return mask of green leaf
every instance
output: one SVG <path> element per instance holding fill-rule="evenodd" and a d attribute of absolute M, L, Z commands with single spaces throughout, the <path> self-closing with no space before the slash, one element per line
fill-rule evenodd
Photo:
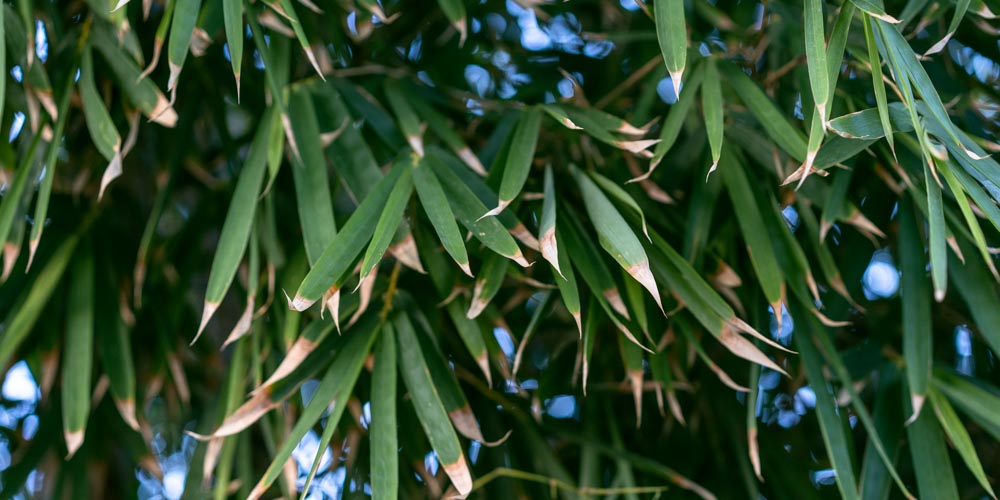
<path fill-rule="evenodd" d="M 409 321 L 402 317 L 397 317 L 394 322 L 400 354 L 400 372 L 410 395 L 419 420 L 441 465 L 460 495 L 466 496 L 472 489 L 472 477 L 458 438 L 439 395 L 438 389 L 430 375 L 417 335 Z"/>
<path fill-rule="evenodd" d="M 267 140 L 269 133 L 267 125 L 270 121 L 265 118 L 264 123 L 259 127 L 251 144 L 242 170 L 239 176 L 219 238 L 209 276 L 202 316 L 198 331 L 192 343 L 197 340 L 221 303 L 231 285 L 247 248 L 266 165 Z M 274 113 L 273 109 L 267 113 Z"/>
<path fill-rule="evenodd" d="M 289 20 L 296 39 L 306 55 L 307 58 L 314 70 L 321 79 L 325 79 L 315 55 L 306 36 L 291 0 L 279 0 L 281 9 L 281 15 Z"/>
<path fill-rule="evenodd" d="M 371 444 L 371 474 L 373 498 L 396 498 L 399 484 L 399 454 L 398 449 L 396 400 L 397 378 L 397 354 L 396 339 L 391 324 L 386 323 L 375 345 L 373 372 L 372 376 L 371 421 L 369 425 L 369 437 Z"/>
<path fill-rule="evenodd" d="M 136 407 L 136 379 L 132 351 L 130 333 L 118 309 L 117 297 L 109 294 L 100 294 L 95 299 L 98 308 L 95 326 L 99 352 L 105 372 L 108 376 L 111 394 L 122 419 L 134 430 L 139 431 L 139 426 L 135 416 Z M 98 289 L 113 290 L 114 285 L 110 259 L 105 256 L 102 277 L 98 278 Z"/>
<path fill-rule="evenodd" d="M 996 439 L 1000 439 L 1000 391 L 991 386 L 986 386 L 973 379 L 940 369 L 936 369 L 933 374 L 933 385 L 935 389 L 940 391 L 981 427 Z"/>
<path fill-rule="evenodd" d="M 336 226 L 330 192 L 330 185 L 326 163 L 319 141 L 319 129 L 310 96 L 304 89 L 298 88 L 291 92 L 288 104 L 288 114 L 292 124 L 292 133 L 297 148 L 291 154 L 298 212 L 308 259 L 311 265 L 315 265 L 323 252 L 336 237 Z"/>
<path fill-rule="evenodd" d="M 794 337 L 800 353 L 803 367 L 816 396 L 816 411 L 824 444 L 836 474 L 837 486 L 843 499 L 859 499 L 857 480 L 853 469 L 852 445 L 845 430 L 845 425 L 838 411 L 836 401 L 830 391 L 824 374 L 822 361 L 809 333 L 800 332 Z M 821 331 L 814 335 L 823 335 Z"/>
<path fill-rule="evenodd" d="M 947 32 L 943 38 L 936 43 L 924 53 L 925 57 L 942 51 L 946 47 L 948 42 L 956 32 L 961 22 L 964 18 L 971 4 L 971 0 L 957 0 L 954 14 L 948 28 Z"/>
<path fill-rule="evenodd" d="M 421 159 L 413 172 L 413 182 L 422 206 L 443 247 L 459 266 L 466 275 L 473 276 L 469 264 L 469 260 L 464 241 L 444 190 L 437 176 L 425 160 Z"/>
<path fill-rule="evenodd" d="M 438 0 L 438 4 L 445 15 L 460 34 L 459 45 L 463 45 L 467 37 L 466 18 L 466 11 L 463 0 Z"/>
<path fill-rule="evenodd" d="M 427 158 L 427 165 L 431 166 L 441 181 L 454 213 L 462 224 L 475 237 L 493 251 L 516 262 L 523 267 L 529 266 L 517 244 L 502 224 L 494 217 L 480 217 L 486 209 L 482 202 L 465 182 L 456 175 L 455 171 L 441 161 L 437 155 L 430 154 Z"/>
<path fill-rule="evenodd" d="M 564 304 L 567 310 L 574 319 L 578 327 L 578 331 L 582 337 L 583 329 L 581 321 L 581 305 L 578 287 L 575 275 L 567 251 L 560 251 L 557 249 L 559 264 L 557 274 L 554 278 Z M 562 238 L 562 229 L 557 231 L 560 238 L 556 244 L 560 248 L 565 248 Z"/>
<path fill-rule="evenodd" d="M 811 89 L 817 112 L 824 127 L 828 118 L 830 89 L 825 37 L 825 18 L 823 12 L 823 0 L 805 0 L 804 5 L 804 34 L 806 59 Z"/>
<path fill-rule="evenodd" d="M 735 217 L 746 244 L 752 265 L 766 299 L 779 318 L 784 296 L 783 273 L 777 262 L 772 244 L 767 234 L 759 206 L 745 173 L 743 163 L 735 159 L 732 150 L 728 149 L 723 152 L 722 175 L 735 212 Z"/>
<path fill-rule="evenodd" d="M 947 499 L 955 499 L 959 498 L 945 440 L 941 428 L 929 412 L 922 412 L 917 418 L 906 427 L 909 440 L 910 450 L 919 493 L 921 498 Z M 909 400 L 904 400 L 904 412 L 911 415 L 915 409 L 909 408 Z"/>
<path fill-rule="evenodd" d="M 994 299 L 998 296 L 997 285 L 992 275 L 985 265 L 978 259 L 969 258 L 963 263 L 955 255 L 951 255 L 950 274 L 956 289 L 966 304 L 979 332 L 995 353 L 1000 352 L 1000 308 L 996 307 Z M 959 247 L 965 255 L 970 255 L 973 250 L 963 238 L 957 238 Z"/>
<path fill-rule="evenodd" d="M 940 424 L 949 440 L 962 458 L 969 470 L 988 494 L 995 499 L 997 496 L 991 486 L 978 457 L 973 443 L 967 431 L 953 408 L 946 398 L 938 391 L 932 387 L 929 392 L 931 403 Z"/>
<path fill-rule="evenodd" d="M 875 140 L 885 137 L 885 129 L 881 120 L 881 108 L 869 108 L 864 110 L 841 116 L 830 121 L 829 126 L 830 130 L 842 137 L 855 140 Z M 891 129 L 897 132 L 908 132 L 914 129 L 904 103 L 895 102 L 888 105 L 887 113 Z"/>
<path fill-rule="evenodd" d="M 131 58 L 123 57 L 114 35 L 110 33 L 106 25 L 97 23 L 93 26 L 91 32 L 91 39 L 95 47 L 99 50 L 118 81 L 118 87 L 128 98 L 132 103 L 139 107 L 150 120 L 167 127 L 173 127 L 177 121 L 177 115 L 169 102 L 150 78 L 141 78 L 141 71 Z M 188 2 L 196 2 L 199 0 L 184 0 Z"/>
<path fill-rule="evenodd" d="M 714 61 L 707 61 L 706 66 L 704 87 L 702 91 L 702 102 L 704 119 L 712 156 L 712 165 L 708 172 L 709 176 L 717 167 L 721 155 L 723 140 L 723 124 L 724 116 L 720 77 Z"/>
<path fill-rule="evenodd" d="M 6 78 L 0 79 L 0 96 L 4 96 L 4 99 L 0 99 L 0 117 L 3 117 L 4 106 L 6 99 Z M 7 68 L 6 57 L 6 40 L 0 40 L 0 68 Z M 0 7 L 0 26 L 6 26 L 5 17 L 6 5 Z"/>
<path fill-rule="evenodd" d="M 71 270 L 71 277 L 67 298 L 66 331 L 61 370 L 62 380 L 62 404 L 64 435 L 69 458 L 73 456 L 83 443 L 90 409 L 92 368 L 93 362 L 95 273 L 94 253 L 88 243 L 81 247 L 81 251 Z"/>
<path fill-rule="evenodd" d="M 643 233 L 648 241 L 650 239 L 645 214 L 633 197 L 623 188 L 618 184 L 604 176 L 592 170 L 589 175 L 596 184 L 615 201 L 629 208 L 631 212 L 639 217 Z"/>
<path fill-rule="evenodd" d="M 903 346 L 908 384 L 911 395 L 911 405 L 918 414 L 927 395 L 929 379 L 932 367 L 932 349 L 931 292 L 926 273 L 926 263 L 923 240 L 912 204 L 908 199 L 900 202 L 899 243 L 901 278 L 900 288 L 902 299 Z"/>
<path fill-rule="evenodd" d="M 387 79 L 383 85 L 388 103 L 396 116 L 399 126 L 411 148 L 419 157 L 423 157 L 424 153 L 422 127 L 415 111 L 411 105 L 411 97 L 404 93 L 398 80 Z"/>
<path fill-rule="evenodd" d="M 687 46 L 687 28 L 685 19 L 684 0 L 654 0 L 654 16 L 657 38 L 665 65 L 671 78 L 676 96 L 680 96 L 682 79 L 686 64 Z"/>
<path fill-rule="evenodd" d="M 413 93 L 409 93 L 409 102 L 427 125 L 430 130 L 444 142 L 447 147 L 471 169 L 478 174 L 485 177 L 487 173 L 481 161 L 470 148 L 445 117 L 424 100 Z"/>
<path fill-rule="evenodd" d="M 47 218 L 48 209 L 58 161 L 59 143 L 63 135 L 68 117 L 72 91 L 72 77 L 76 75 L 70 74 L 67 79 L 59 105 L 59 111 L 53 132 L 53 140 L 49 145 L 44 161 L 44 168 L 46 175 L 42 178 L 38 188 L 38 193 L 33 220 L 42 222 L 37 224 L 33 224 L 29 239 L 29 254 L 28 267 L 30 267 L 38 247 Z M 0 235 L 5 234 L 1 230 Z"/>
<path fill-rule="evenodd" d="M 122 171 L 122 162 L 121 153 L 122 139 L 104 104 L 94 82 L 94 61 L 89 46 L 84 51 L 80 66 L 80 99 L 83 103 L 83 115 L 87 122 L 87 129 L 94 144 L 108 162 L 108 166 L 104 170 L 104 175 L 101 179 L 101 188 L 97 195 L 98 200 L 104 196 L 104 191 L 110 182 L 120 175 Z"/>
<path fill-rule="evenodd" d="M 945 222 L 941 188 L 928 165 L 924 163 L 924 172 L 925 186 L 927 191 L 929 238 L 929 249 L 931 264 L 931 274 L 935 300 L 939 302 L 943 300 L 946 292 L 947 284 L 947 264 L 948 260 L 946 244 L 947 227 Z"/>
<path fill-rule="evenodd" d="M 795 160 L 802 163 L 806 158 L 807 144 L 801 133 L 791 125 L 786 117 L 757 85 L 749 77 L 732 64 L 724 64 L 721 68 L 721 72 L 741 100 L 749 109 L 761 126 L 780 148 Z"/>
<path fill-rule="evenodd" d="M 347 406 L 347 402 L 378 334 L 377 331 L 364 332 L 358 331 L 343 337 L 345 340 L 342 348 L 338 350 L 308 404 L 303 410 L 264 474 L 254 487 L 250 496 L 255 499 L 261 497 L 278 477 L 296 447 L 303 437 L 330 408 L 326 423 L 327 428 L 335 428 Z M 316 459 L 320 459 L 324 453 L 318 453 Z M 323 445 L 320 450 L 326 449 Z"/>
<path fill-rule="evenodd" d="M 453 156 L 434 146 L 429 146 L 428 155 L 433 156 L 437 161 L 438 166 L 447 166 L 451 171 L 452 176 L 448 177 L 441 173 L 437 174 L 440 179 L 452 178 L 457 179 L 469 189 L 484 206 L 498 197 L 495 191 L 490 188 L 483 179 L 472 172 Z M 531 249 L 539 249 L 539 243 L 516 216 L 513 210 L 505 210 L 496 217 L 506 230 L 515 238 Z"/>
<path fill-rule="evenodd" d="M 870 65 L 874 90 L 880 122 L 885 137 L 891 149 L 894 151 L 893 130 L 890 114 L 889 105 L 887 99 L 881 66 L 882 63 L 872 25 L 874 21 L 872 21 L 866 13 L 862 18 Z"/>
<path fill-rule="evenodd" d="M 494 216 L 503 211 L 520 193 L 530 172 L 538 139 L 541 120 L 541 111 L 537 108 L 530 108 L 522 114 L 510 141 L 503 170 L 503 175 L 499 191 L 499 201 L 497 207 L 485 213 L 482 217 Z"/>
<path fill-rule="evenodd" d="M 897 23 L 900 21 L 886 13 L 883 4 L 882 0 L 851 0 L 851 3 L 867 14 L 878 19 L 880 19 L 889 23 Z"/>
<path fill-rule="evenodd" d="M 404 212 L 413 190 L 413 180 L 412 175 L 414 166 L 418 163 L 419 159 L 411 154 L 409 161 L 410 165 L 402 167 L 403 171 L 393 187 L 378 219 L 371 242 L 364 256 L 361 268 L 361 281 L 365 279 L 380 260 L 387 249 L 397 228 L 403 219 Z M 404 163 L 408 160 L 400 160 Z"/>
<path fill-rule="evenodd" d="M 561 275 L 557 242 L 556 237 L 556 203 L 554 183 L 551 165 L 546 165 L 544 176 L 544 195 L 541 219 L 539 225 L 539 237 L 538 237 L 540 248 L 543 258 Z"/>
<path fill-rule="evenodd" d="M 560 248 L 566 250 L 559 255 L 567 254 L 567 260 L 579 271 L 585 283 L 620 315 L 628 319 L 629 315 L 615 281 L 592 237 L 584 231 L 578 217 L 567 210 L 560 219 L 569 222 L 560 226 L 559 232 L 560 240 L 566 243 L 564 247 L 561 243 Z"/>
<path fill-rule="evenodd" d="M 243 11 L 243 0 L 223 0 L 223 9 L 225 30 L 228 52 L 236 84 L 237 94 L 237 100 L 239 100 L 244 36 Z"/>
<path fill-rule="evenodd" d="M 292 309 L 303 311 L 321 298 L 326 291 L 332 288 L 339 289 L 358 256 L 372 237 L 378 217 L 386 203 L 392 189 L 405 169 L 411 168 L 408 161 L 405 157 L 399 160 L 386 176 L 382 178 L 365 198 L 320 256 L 301 283 L 291 304 Z"/>
<path fill-rule="evenodd" d="M 168 45 L 168 60 L 170 73 L 167 86 L 167 90 L 174 90 L 178 82 L 179 76 L 188 53 L 193 33 L 201 6 L 201 0 L 172 0 L 177 3 L 174 9 Z"/>
<path fill-rule="evenodd" d="M 642 285 L 653 297 L 662 311 L 663 309 L 659 291 L 654 277 L 650 269 L 648 257 L 640 242 L 625 220 L 596 184 L 580 171 L 575 170 L 573 175 L 577 182 L 588 214 L 598 234 L 598 238 L 602 246 L 626 272 Z"/>
<path fill-rule="evenodd" d="M 495 254 L 490 254 L 485 257 L 483 265 L 479 273 L 474 286 L 472 302 L 466 315 L 470 320 L 478 317 L 495 296 L 499 290 L 505 278 L 509 262 L 507 259 Z"/>

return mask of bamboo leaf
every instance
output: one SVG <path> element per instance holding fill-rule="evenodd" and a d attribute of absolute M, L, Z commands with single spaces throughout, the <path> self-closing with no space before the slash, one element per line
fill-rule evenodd
<path fill-rule="evenodd" d="M 438 389 L 430 375 L 416 332 L 405 318 L 397 317 L 394 322 L 400 354 L 400 372 L 411 397 L 419 420 L 442 466 L 461 496 L 467 495 L 472 490 L 472 477 L 457 436 L 438 393 Z"/>
<path fill-rule="evenodd" d="M 805 0 L 804 5 L 804 29 L 805 49 L 810 85 L 817 111 L 824 130 L 828 115 L 828 105 L 830 93 L 830 83 L 829 79 L 825 37 L 825 20 L 822 0 Z"/>
<path fill-rule="evenodd" d="M 447 166 L 452 172 L 451 178 L 457 178 L 465 185 L 484 206 L 497 198 L 497 194 L 479 176 L 475 175 L 459 161 L 451 155 L 444 153 L 441 149 L 431 145 L 428 149 L 428 154 L 432 156 L 438 161 L 437 166 Z M 539 250 L 539 243 L 512 211 L 501 212 L 497 218 L 510 234 L 529 248 Z M 445 180 L 446 176 L 439 172 L 439 179 Z"/>
<path fill-rule="evenodd" d="M 295 36 L 314 70 L 321 79 L 325 80 L 325 78 L 314 53 L 309 43 L 293 5 L 290 0 L 279 0 L 283 16 L 288 18 Z"/>
<path fill-rule="evenodd" d="M 731 150 L 725 150 L 723 156 L 723 178 L 735 211 L 735 216 L 746 244 L 749 255 L 762 290 L 767 300 L 775 311 L 776 317 L 780 317 L 780 313 L 784 296 L 783 273 L 777 262 L 772 244 L 768 237 L 759 207 L 741 163 L 734 159 Z"/>
<path fill-rule="evenodd" d="M 900 255 L 903 332 L 903 344 L 908 384 L 911 395 L 911 405 L 915 412 L 914 416 L 919 414 L 927 394 L 928 386 L 932 365 L 931 293 L 925 270 L 924 244 L 919 232 L 919 228 L 912 204 L 907 200 L 903 200 L 900 205 L 900 236 L 899 251 Z"/>
<path fill-rule="evenodd" d="M 581 275 L 591 290 L 600 295 L 613 310 L 625 318 L 629 317 L 628 311 L 612 275 L 605 263 L 604 258 L 591 238 L 584 231 L 578 218 L 568 212 L 564 212 L 568 216 L 559 218 L 570 223 L 560 226 L 560 241 L 565 241 L 565 252 L 568 260 L 580 271 Z"/>
<path fill-rule="evenodd" d="M 938 391 L 932 387 L 929 392 L 930 399 L 939 423 L 952 444 L 962 458 L 969 470 L 987 493 L 995 499 L 997 497 L 988 480 L 970 437 L 955 411 L 946 398 Z"/>
<path fill-rule="evenodd" d="M 98 309 L 95 326 L 99 352 L 105 372 L 109 379 L 111 395 L 122 418 L 133 430 L 139 431 L 139 425 L 136 419 L 135 387 L 136 383 L 130 333 L 113 298 L 107 294 L 100 294 L 95 299 Z M 110 260 L 105 258 L 103 278 L 98 281 L 98 289 L 112 290 L 113 284 Z"/>
<path fill-rule="evenodd" d="M 93 359 L 94 315 L 95 274 L 95 265 L 93 251 L 89 245 L 85 244 L 71 270 L 71 277 L 67 300 L 66 336 L 61 368 L 62 382 L 62 406 L 64 429 L 64 436 L 68 452 L 67 457 L 72 457 L 83 443 L 90 409 L 90 395 Z"/>
<path fill-rule="evenodd" d="M 481 161 L 448 122 L 446 118 L 423 99 L 410 93 L 409 102 L 431 131 L 443 141 L 447 147 L 471 169 L 478 174 L 485 177 L 487 173 Z"/>
<path fill-rule="evenodd" d="M 236 84 L 237 96 L 238 101 L 240 98 L 240 88 L 244 35 L 243 12 L 243 0 L 223 0 L 223 6 L 224 22 L 228 52 Z"/>
<path fill-rule="evenodd" d="M 224 298 L 235 276 L 247 247 L 252 227 L 259 194 L 264 175 L 266 163 L 267 142 L 269 131 L 267 126 L 262 125 L 258 129 L 248 151 L 244 166 L 238 178 L 231 202 L 221 231 L 210 271 L 202 316 L 197 333 L 192 344 L 198 339 Z"/>
<path fill-rule="evenodd" d="M 864 140 L 875 140 L 886 136 L 886 129 L 883 124 L 881 116 L 882 112 L 881 108 L 869 108 L 864 110 L 844 115 L 831 120 L 828 125 L 830 130 L 842 137 L 847 139 Z M 895 102 L 887 105 L 887 114 L 891 129 L 897 132 L 908 132 L 914 129 L 904 102 Z"/>
<path fill-rule="evenodd" d="M 941 391 L 953 403 L 996 439 L 1000 439 L 1000 393 L 993 387 L 978 383 L 969 378 L 936 368 L 933 374 L 933 385 L 935 389 Z"/>
<path fill-rule="evenodd" d="M 873 85 L 880 121 L 886 140 L 892 150 L 895 151 L 894 146 L 892 125 L 890 117 L 890 111 L 887 99 L 881 66 L 881 58 L 879 54 L 878 47 L 875 37 L 871 19 L 865 13 L 862 17 L 866 42 L 868 49 L 868 54 L 872 77 Z"/>
<path fill-rule="evenodd" d="M 925 164 L 924 169 L 925 186 L 927 191 L 929 238 L 929 249 L 931 264 L 931 274 L 934 291 L 934 299 L 940 303 L 944 298 L 947 286 L 947 259 L 946 238 L 947 228 L 945 223 L 941 188 L 931 171 L 929 166 Z"/>
<path fill-rule="evenodd" d="M 422 206 L 444 248 L 464 272 L 471 277 L 472 273 L 469 264 L 469 260 L 464 242 L 445 192 L 437 176 L 425 160 L 421 160 L 413 172 L 413 182 Z"/>
<path fill-rule="evenodd" d="M 704 87 L 702 91 L 702 103 L 704 119 L 712 156 L 712 164 L 709 170 L 708 176 L 716 169 L 721 155 L 723 140 L 723 123 L 724 117 L 720 77 L 714 61 L 709 61 L 706 66 L 706 74 Z"/>
<path fill-rule="evenodd" d="M 166 127 L 173 127 L 177 121 L 177 115 L 171 104 L 150 79 L 141 77 L 141 70 L 129 57 L 122 57 L 114 36 L 101 25 L 97 25 L 92 28 L 91 39 L 117 78 L 118 86 L 131 102 L 138 106 L 149 119 Z M 188 2 L 196 2 L 199 0 L 184 0 Z"/>
<path fill-rule="evenodd" d="M 558 274 L 562 275 L 562 271 L 560 270 L 558 248 L 556 238 L 556 203 L 554 183 L 551 165 L 546 165 L 544 176 L 544 195 L 541 219 L 539 225 L 539 235 L 538 239 L 541 252 L 544 259 L 549 262 Z"/>
<path fill-rule="evenodd" d="M 835 470 L 837 485 L 842 497 L 846 499 L 859 499 L 857 480 L 853 468 L 852 447 L 844 430 L 845 426 L 838 414 L 836 402 L 829 390 L 823 371 L 822 361 L 808 334 L 799 333 L 795 338 L 807 376 L 816 396 L 816 411 L 825 447 Z"/>
<path fill-rule="evenodd" d="M 300 88 L 291 93 L 288 103 L 288 113 L 292 123 L 292 133 L 298 150 L 290 155 L 292 163 L 299 217 L 307 256 L 311 265 L 315 265 L 323 251 L 329 246 L 336 236 L 336 225 L 333 215 L 333 208 L 330 193 L 330 186 L 326 164 L 319 141 L 319 131 L 310 95 Z"/>
<path fill-rule="evenodd" d="M 721 67 L 721 72 L 741 100 L 750 110 L 762 127 L 781 149 L 795 160 L 801 162 L 806 159 L 807 145 L 800 131 L 796 130 L 760 88 L 745 74 L 733 65 L 726 64 Z"/>
<path fill-rule="evenodd" d="M 172 0 L 177 3 L 174 9 L 168 44 L 168 60 L 170 73 L 167 86 L 167 90 L 174 90 L 178 82 L 179 76 L 189 51 L 192 36 L 201 6 L 201 0 Z"/>
<path fill-rule="evenodd" d="M 83 53 L 81 63 L 79 85 L 84 114 L 88 130 L 95 145 L 99 151 L 109 162 L 102 179 L 98 197 L 101 198 L 108 184 L 121 174 L 121 138 L 109 114 L 105 107 L 94 82 L 94 71 L 91 51 L 89 47 Z"/>
<path fill-rule="evenodd" d="M 374 365 L 372 379 L 371 422 L 369 426 L 369 436 L 371 443 L 371 464 L 372 494 L 373 498 L 396 498 L 399 484 L 399 454 L 398 449 L 396 400 L 397 376 L 397 355 L 396 338 L 391 324 L 386 323 L 375 346 Z"/>
<path fill-rule="evenodd" d="M 581 319 L 581 304 L 577 282 L 569 257 L 568 252 L 564 251 L 560 252 L 557 250 L 560 268 L 557 269 L 558 275 L 554 277 L 555 281 L 567 310 L 574 319 L 578 327 L 578 331 L 582 338 L 583 330 Z M 562 248 L 565 240 L 559 239 L 556 245 Z M 556 232 L 561 236 L 562 230 Z"/>
<path fill-rule="evenodd" d="M 537 108 L 531 108 L 523 113 L 515 129 L 509 145 L 499 191 L 499 201 L 497 207 L 485 213 L 482 217 L 495 216 L 501 212 L 520 194 L 529 174 L 534 156 L 538 138 L 541 120 L 541 111 Z"/>
<path fill-rule="evenodd" d="M 335 428 L 347 406 L 347 400 L 350 395 L 379 332 L 363 333 L 359 331 L 344 337 L 345 341 L 343 346 L 334 356 L 330 365 L 309 402 L 304 409 L 262 477 L 254 487 L 249 496 L 254 499 L 261 497 L 279 476 L 284 465 L 302 438 L 316 423 L 330 407 L 331 409 L 325 425 L 329 428 Z M 316 457 L 321 459 L 323 446 Z"/>
<path fill-rule="evenodd" d="M 488 254 L 484 260 L 484 263 L 475 282 L 472 301 L 466 316 L 470 319 L 478 317 L 495 296 L 499 290 L 504 280 L 509 262 L 507 259 L 495 254 Z"/>
<path fill-rule="evenodd" d="M 953 255 L 949 267 L 955 288 L 968 306 L 969 311 L 983 339 L 987 342 L 994 352 L 1000 352 L 1000 309 L 993 306 L 993 300 L 997 295 L 997 286 L 991 273 L 979 259 L 967 259 L 964 264 Z M 958 239 L 959 247 L 965 255 L 973 251 L 964 239 Z"/>
<path fill-rule="evenodd" d="M 494 217 L 480 217 L 486 208 L 470 187 L 457 177 L 456 172 L 439 160 L 436 155 L 429 155 L 427 163 L 433 168 L 441 181 L 453 211 L 463 226 L 485 245 L 495 252 L 516 262 L 523 267 L 529 266 L 517 244 L 501 223 Z"/>
<path fill-rule="evenodd" d="M 639 217 L 643 233 L 648 241 L 650 239 L 645 214 L 633 197 L 621 186 L 600 174 L 596 172 L 590 172 L 590 176 L 596 184 L 616 201 L 630 209 L 633 213 Z"/>
<path fill-rule="evenodd" d="M 961 22 L 964 18 L 971 4 L 971 0 L 958 0 L 956 3 L 955 11 L 946 33 L 944 37 L 936 43 L 924 53 L 925 57 L 942 51 L 956 32 Z"/>
<path fill-rule="evenodd" d="M 30 267 L 39 244 L 45 226 L 52 189 L 56 172 L 59 148 L 58 144 L 64 132 L 68 117 L 72 91 L 72 75 L 67 80 L 59 105 L 59 112 L 53 132 L 53 139 L 50 143 L 46 153 L 43 167 L 47 175 L 42 178 L 38 189 L 38 193 L 33 220 L 38 222 L 32 226 L 29 238 L 29 252 L 28 267 Z"/>
<path fill-rule="evenodd" d="M 3 117 L 4 105 L 6 100 L 6 78 L 0 79 L 0 96 L 4 96 L 5 98 L 0 100 L 0 117 Z M 6 46 L 6 40 L 0 40 L 0 67 L 5 68 L 7 67 Z M 5 17 L 6 5 L 0 7 L 0 26 L 6 26 Z"/>
<path fill-rule="evenodd" d="M 408 161 L 404 158 L 397 161 L 392 170 L 377 183 L 374 189 L 370 192 L 323 252 L 303 280 L 290 304 L 291 308 L 302 312 L 322 297 L 325 292 L 333 288 L 339 289 L 358 256 L 372 237 L 377 219 L 389 196 L 392 188 L 402 174 L 404 169 L 409 168 Z"/>
<path fill-rule="evenodd" d="M 463 45 L 467 37 L 466 18 L 466 12 L 463 0 L 438 0 L 438 4 L 445 15 L 460 34 L 459 45 Z"/>
<path fill-rule="evenodd" d="M 867 14 L 875 18 L 882 20 L 886 22 L 895 24 L 900 22 L 899 20 L 891 16 L 886 13 L 882 1 L 878 0 L 851 0 L 851 3 Z"/>
<path fill-rule="evenodd" d="M 601 245 L 622 268 L 645 288 L 656 302 L 662 312 L 663 304 L 660 298 L 660 292 L 656 286 L 656 280 L 649 268 L 649 259 L 639 240 L 629 227 L 628 224 L 611 202 L 591 180 L 580 171 L 575 171 L 574 174 L 590 218 L 593 222 Z"/>
<path fill-rule="evenodd" d="M 374 229 L 374 235 L 364 256 L 361 268 L 361 281 L 365 279 L 382 257 L 388 247 L 397 228 L 402 221 L 405 209 L 413 189 L 413 169 L 420 159 L 411 155 L 408 166 L 404 166 L 401 174 L 393 187 L 385 204 L 382 208 L 382 212 Z"/>
<path fill-rule="evenodd" d="M 423 128 L 415 111 L 411 105 L 409 96 L 405 95 L 400 84 L 397 80 L 390 79 L 385 81 L 384 88 L 389 106 L 391 107 L 398 121 L 399 126 L 405 137 L 407 142 L 416 154 L 420 157 L 424 157 L 423 136 Z"/>
<path fill-rule="evenodd" d="M 949 499 L 955 499 L 959 498 L 945 440 L 941 428 L 929 412 L 922 412 L 907 428 L 908 441 L 919 492 L 922 498 Z M 910 404 L 907 399 L 904 403 L 904 413 L 915 414 L 915 409 L 905 411 Z"/>
<path fill-rule="evenodd" d="M 687 28 L 685 19 L 684 4 L 683 0 L 654 0 L 654 15 L 657 37 L 665 65 L 671 78 L 676 96 L 680 96 L 682 79 L 686 64 L 687 46 Z"/>

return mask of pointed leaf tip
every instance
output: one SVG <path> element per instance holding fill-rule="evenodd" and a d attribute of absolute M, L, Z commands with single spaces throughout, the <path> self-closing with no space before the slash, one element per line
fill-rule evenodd
<path fill-rule="evenodd" d="M 472 482 L 471 473 L 466 462 L 464 455 L 460 455 L 456 462 L 449 464 L 442 464 L 442 466 L 462 498 L 466 497 L 472 490 Z"/>
<path fill-rule="evenodd" d="M 71 458 L 82 445 L 84 438 L 84 430 L 76 430 L 74 431 L 65 431 L 64 434 L 66 444 L 68 452 L 66 456 L 67 460 Z"/>
<path fill-rule="evenodd" d="M 199 327 L 196 335 L 189 345 L 194 345 L 200 337 L 212 317 L 219 306 L 219 302 L 212 302 L 206 301 L 204 305 L 203 312 Z"/>
<path fill-rule="evenodd" d="M 511 200 L 499 200 L 498 206 L 490 210 L 478 218 L 475 222 L 478 222 L 486 217 L 495 216 L 501 213 L 511 202 Z"/>
<path fill-rule="evenodd" d="M 104 194 L 106 189 L 111 182 L 121 176 L 122 172 L 122 158 L 120 153 L 116 152 L 114 156 L 106 168 L 102 176 L 101 184 L 99 189 L 98 200 L 102 200 Z"/>

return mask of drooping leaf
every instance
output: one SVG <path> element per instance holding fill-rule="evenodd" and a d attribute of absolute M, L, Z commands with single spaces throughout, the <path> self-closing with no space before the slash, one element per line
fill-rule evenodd
<path fill-rule="evenodd" d="M 687 45 L 687 30 L 683 0 L 654 0 L 654 16 L 658 41 L 663 59 L 672 81 L 675 95 L 680 97 L 682 80 L 686 65 Z"/>
<path fill-rule="evenodd" d="M 268 131 L 267 126 L 260 126 L 250 146 L 244 166 L 239 176 L 220 236 L 213 259 L 206 292 L 203 312 L 198 331 L 192 343 L 197 340 L 221 303 L 231 285 L 247 247 L 254 219 L 258 196 L 265 172 Z"/>
<path fill-rule="evenodd" d="M 416 333 L 410 323 L 402 318 L 397 318 L 394 322 L 400 354 L 400 372 L 410 395 L 419 420 L 442 467 L 462 497 L 466 495 L 472 490 L 472 479 L 470 470 L 451 421 L 448 416 L 429 371 Z"/>
<path fill-rule="evenodd" d="M 92 248 L 88 242 L 82 245 L 77 259 L 72 267 L 66 307 L 65 349 L 61 366 L 63 427 L 64 436 L 69 457 L 73 456 L 83 443 L 90 411 L 91 382 L 93 362 L 95 271 L 95 262 Z"/>

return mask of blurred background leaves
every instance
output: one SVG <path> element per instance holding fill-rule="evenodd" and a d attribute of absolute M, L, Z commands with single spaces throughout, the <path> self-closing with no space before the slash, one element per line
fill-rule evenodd
<path fill-rule="evenodd" d="M 0 226 L 4 265 L 0 293 L 0 359 L 4 373 L 0 415 L 0 496 L 23 498 L 425 497 L 993 498 L 1000 461 L 1000 305 L 995 258 L 1000 226 L 1000 167 L 997 163 L 998 6 L 993 0 L 796 2 L 581 0 L 570 1 L 180 0 L 14 2 L 2 4 Z"/>

